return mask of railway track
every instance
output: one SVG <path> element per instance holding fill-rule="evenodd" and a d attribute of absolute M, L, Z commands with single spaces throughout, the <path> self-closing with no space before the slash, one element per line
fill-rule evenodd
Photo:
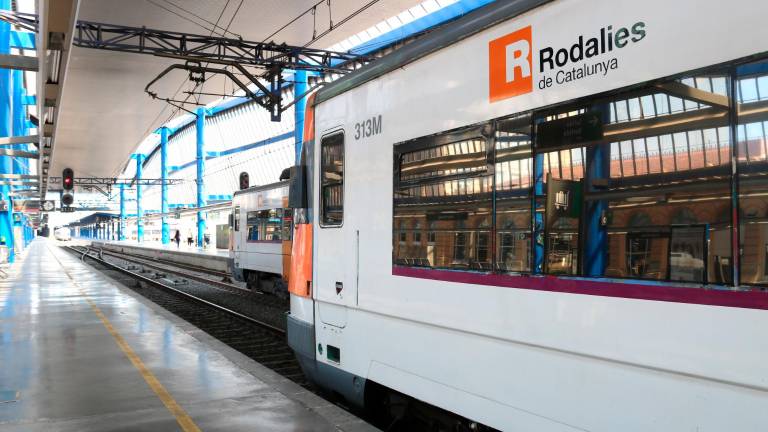
<path fill-rule="evenodd" d="M 118 280 L 133 290 L 201 329 L 210 335 L 287 378 L 305 387 L 310 387 L 285 339 L 284 315 L 287 305 L 279 307 L 257 303 L 268 297 L 250 293 L 236 287 L 237 292 L 206 280 L 174 272 L 179 277 L 173 278 L 167 276 L 172 273 L 164 266 L 152 265 L 134 257 L 105 254 L 91 248 L 66 246 L 67 250 L 80 256 L 96 268 Z M 276 322 L 276 315 L 282 323 Z"/>
<path fill-rule="evenodd" d="M 138 254 L 127 252 L 117 252 L 105 249 L 102 249 L 104 253 L 118 254 L 122 256 L 127 256 L 138 259 L 141 259 L 158 263 L 172 266 L 176 268 L 183 269 L 196 273 L 205 274 L 225 280 L 230 279 L 230 274 L 226 272 L 198 267 L 193 265 L 175 262 L 161 258 L 148 258 Z"/>
<path fill-rule="evenodd" d="M 233 282 L 225 282 L 229 277 L 220 272 L 206 269 L 192 268 L 186 265 L 182 265 L 166 260 L 145 257 L 133 254 L 121 253 L 104 249 L 98 251 L 103 255 L 107 255 L 122 259 L 127 256 L 134 262 L 138 263 L 145 267 L 164 272 L 172 273 L 185 278 L 212 285 L 218 288 L 224 289 L 233 292 L 244 291 L 249 292 L 251 291 Z M 180 270 L 185 269 L 185 271 Z"/>

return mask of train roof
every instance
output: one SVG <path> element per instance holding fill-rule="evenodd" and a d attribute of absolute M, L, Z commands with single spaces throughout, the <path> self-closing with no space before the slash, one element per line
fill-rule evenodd
<path fill-rule="evenodd" d="M 366 65 L 358 70 L 335 81 L 325 86 L 318 91 L 315 100 L 315 105 L 324 102 L 386 74 L 469 37 L 486 29 L 520 15 L 554 0 L 513 0 L 511 1 L 497 1 L 472 12 L 436 30 L 397 50 Z"/>
<path fill-rule="evenodd" d="M 239 190 L 234 192 L 233 196 L 243 195 L 249 193 L 280 188 L 281 187 L 288 187 L 290 183 L 290 179 L 281 181 L 265 185 L 253 186 L 246 189 Z"/>

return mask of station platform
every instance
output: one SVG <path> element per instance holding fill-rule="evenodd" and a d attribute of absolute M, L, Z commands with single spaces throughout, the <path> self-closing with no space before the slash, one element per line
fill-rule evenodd
<path fill-rule="evenodd" d="M 81 240 L 90 244 L 94 247 L 102 248 L 113 251 L 138 255 L 150 258 L 162 259 L 181 264 L 191 265 L 202 268 L 215 271 L 225 272 L 229 271 L 228 264 L 230 259 L 228 250 L 220 250 L 213 248 L 190 247 L 185 245 L 176 246 L 175 243 L 170 245 L 164 245 L 160 243 L 139 243 L 132 241 L 114 241 L 92 240 Z"/>
<path fill-rule="evenodd" d="M 198 431 L 202 430 L 317 431 L 367 431 L 376 429 L 347 412 L 247 358 L 83 263 L 74 255 L 56 246 L 55 241 L 39 238 L 33 241 L 25 255 L 10 268 L 8 278 L 0 281 L 0 431 Z"/>

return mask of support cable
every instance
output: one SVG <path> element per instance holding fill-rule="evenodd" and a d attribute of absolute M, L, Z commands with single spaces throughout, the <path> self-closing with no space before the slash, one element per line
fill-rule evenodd
<path fill-rule="evenodd" d="M 321 39 L 353 18 L 357 16 L 374 5 L 381 0 L 373 0 L 371 1 L 344 18 L 340 21 L 334 26 L 331 20 L 331 27 L 327 30 L 321 33 L 302 46 L 307 47 L 312 44 Z M 329 8 L 329 18 L 330 16 L 330 0 L 328 0 Z"/>
<path fill-rule="evenodd" d="M 321 4 L 327 0 L 319 0 L 303 12 L 275 31 L 268 36 L 263 39 L 262 42 L 269 40 L 286 28 L 288 27 L 300 19 L 308 13 L 312 12 L 314 14 L 316 11 L 317 6 Z"/>

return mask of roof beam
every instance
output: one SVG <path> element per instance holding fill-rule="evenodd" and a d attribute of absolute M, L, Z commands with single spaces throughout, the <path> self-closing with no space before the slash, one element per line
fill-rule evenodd
<path fill-rule="evenodd" d="M 675 81 L 671 81 L 655 85 L 657 88 L 670 95 L 680 97 L 684 99 L 701 103 L 711 106 L 729 109 L 729 100 L 727 96 L 710 92 Z"/>
<path fill-rule="evenodd" d="M 18 55 L 0 54 L 0 68 L 37 72 L 39 67 L 37 57 L 33 57 Z"/>
<path fill-rule="evenodd" d="M 29 136 L 22 136 L 4 137 L 0 137 L 0 145 L 29 144 L 39 144 L 39 135 L 31 135 Z"/>
<path fill-rule="evenodd" d="M 39 177 L 38 175 L 18 174 L 0 174 L 0 180 L 11 180 L 32 179 L 38 179 Z"/>
<path fill-rule="evenodd" d="M 0 185 L 26 186 L 37 186 L 38 182 L 37 181 L 25 180 L 0 180 Z"/>
<path fill-rule="evenodd" d="M 31 152 L 19 150 L 9 149 L 0 149 L 0 156 L 9 156 L 26 158 L 35 159 L 39 158 L 39 152 Z"/>

